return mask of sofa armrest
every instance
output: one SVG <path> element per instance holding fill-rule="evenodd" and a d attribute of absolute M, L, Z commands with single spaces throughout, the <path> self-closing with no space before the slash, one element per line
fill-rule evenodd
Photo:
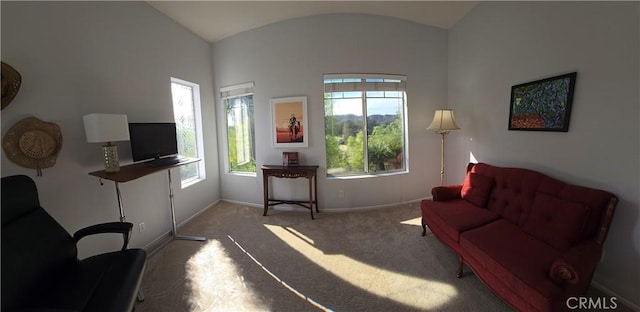
<path fill-rule="evenodd" d="M 462 185 L 447 185 L 443 186 L 438 186 L 431 189 L 432 196 L 434 201 L 446 201 L 461 198 Z"/>
<path fill-rule="evenodd" d="M 79 230 L 75 232 L 73 236 L 76 243 L 81 239 L 87 236 L 97 234 L 110 233 L 123 234 L 123 245 L 122 250 L 127 249 L 133 225 L 132 223 L 126 222 L 111 222 L 109 223 L 105 223 L 93 225 Z"/>
<path fill-rule="evenodd" d="M 549 277 L 555 282 L 565 287 L 574 287 L 579 292 L 587 291 L 585 290 L 591 282 L 592 277 L 596 267 L 601 258 L 602 252 L 601 246 L 592 241 L 583 241 L 565 251 L 565 253 L 553 262 L 550 268 Z"/>

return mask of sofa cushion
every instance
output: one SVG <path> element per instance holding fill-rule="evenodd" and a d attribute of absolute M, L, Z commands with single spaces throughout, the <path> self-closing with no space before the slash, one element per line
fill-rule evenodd
<path fill-rule="evenodd" d="M 550 246 L 525 233 L 516 225 L 505 220 L 498 220 L 477 228 L 461 233 L 460 241 L 465 261 L 491 285 L 498 283 L 505 286 L 504 289 L 510 289 L 511 293 L 501 293 L 500 296 L 519 296 L 520 299 L 511 298 L 517 301 L 524 300 L 537 307 L 548 307 L 553 305 L 552 299 L 562 294 L 562 289 L 548 278 L 549 269 L 555 259 L 562 254 Z"/>
<path fill-rule="evenodd" d="M 553 195 L 559 198 L 583 204 L 589 211 L 589 216 L 581 237 L 583 239 L 591 239 L 599 233 L 601 220 L 607 216 L 604 215 L 611 200 L 617 200 L 614 195 L 605 191 L 569 184 L 549 178 L 542 183 L 539 192 Z"/>
<path fill-rule="evenodd" d="M 493 178 L 485 176 L 471 172 L 466 175 L 462 188 L 461 193 L 462 198 L 479 207 L 485 208 L 494 184 Z"/>
<path fill-rule="evenodd" d="M 482 209 L 462 199 L 443 202 L 439 202 L 428 200 L 423 200 L 421 206 L 423 219 L 427 225 L 433 224 L 439 228 L 453 241 L 457 243 L 461 232 L 483 225 L 499 218 L 496 213 L 486 209 Z"/>
<path fill-rule="evenodd" d="M 446 185 L 442 186 L 437 186 L 432 188 L 431 194 L 434 201 L 445 201 L 457 199 L 461 199 L 461 193 L 462 185 Z"/>
<path fill-rule="evenodd" d="M 509 168 L 497 167 L 482 163 L 478 163 L 472 168 L 471 172 L 494 178 L 495 183 L 487 204 L 488 209 L 494 211 L 504 218 L 516 224 L 521 226 L 528 215 L 536 194 L 541 183 L 547 176 L 532 170 L 517 168 Z"/>
<path fill-rule="evenodd" d="M 579 239 L 582 233 L 589 216 L 589 210 L 584 204 L 563 199 L 539 192 L 536 196 L 529 216 L 522 227 L 524 231 L 530 234 L 555 248 L 561 251 L 565 250 Z"/>

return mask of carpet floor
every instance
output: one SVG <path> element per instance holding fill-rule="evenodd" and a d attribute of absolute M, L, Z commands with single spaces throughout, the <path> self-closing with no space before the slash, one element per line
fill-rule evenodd
<path fill-rule="evenodd" d="M 425 237 L 421 236 L 419 204 L 408 204 L 362 212 L 318 213 L 315 220 L 311 220 L 308 212 L 296 211 L 270 210 L 268 216 L 262 216 L 262 210 L 222 201 L 197 216 L 179 229 L 179 234 L 203 236 L 207 238 L 206 242 L 173 240 L 149 257 L 141 288 L 145 295 L 145 301 L 135 304 L 136 311 L 394 311 L 510 311 L 509 307 L 498 298 L 466 267 L 464 277 L 459 279 L 455 277 L 457 257 L 430 233 Z"/>

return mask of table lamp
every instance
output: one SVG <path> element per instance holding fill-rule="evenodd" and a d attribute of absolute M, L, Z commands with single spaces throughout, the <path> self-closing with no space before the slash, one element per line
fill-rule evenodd
<path fill-rule="evenodd" d="M 83 120 L 86 138 L 88 143 L 106 143 L 102 146 L 103 150 L 105 171 L 109 173 L 120 172 L 117 146 L 112 144 L 112 142 L 121 141 L 126 141 L 130 139 L 129 135 L 127 115 L 121 114 L 104 114 L 94 113 L 83 116 Z"/>
<path fill-rule="evenodd" d="M 449 109 L 438 109 L 435 113 L 434 118 L 432 122 L 426 130 L 435 130 L 438 135 L 439 133 L 442 137 L 441 142 L 441 185 L 444 185 L 445 181 L 445 137 L 450 131 L 460 129 L 455 123 L 453 110 Z"/>

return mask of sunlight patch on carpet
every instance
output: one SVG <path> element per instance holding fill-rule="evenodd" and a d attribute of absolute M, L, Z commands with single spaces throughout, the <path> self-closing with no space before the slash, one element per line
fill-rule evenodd
<path fill-rule="evenodd" d="M 328 312 L 332 312 L 333 310 L 324 306 L 316 301 L 312 298 L 299 291 L 280 278 L 272 272 L 253 256 L 241 246 L 238 242 L 228 235 L 228 238 L 253 261 L 264 271 L 284 287 L 293 293 L 297 296 L 306 301 L 317 308 L 322 311 Z"/>
<path fill-rule="evenodd" d="M 188 291 L 185 295 L 190 306 L 190 311 L 256 311 L 263 310 L 266 305 L 250 294 L 253 293 L 246 284 L 243 277 L 238 271 L 234 264 L 234 260 L 227 255 L 222 245 L 216 240 L 210 239 L 201 249 L 188 260 L 185 266 L 187 286 Z"/>
<path fill-rule="evenodd" d="M 354 286 L 374 294 L 403 304 L 421 309 L 436 309 L 455 299 L 457 292 L 456 288 L 448 284 L 394 272 L 362 262 L 340 254 L 326 254 L 305 240 L 293 234 L 294 230 L 288 227 L 265 225 L 266 228 L 292 248 L 314 263 Z"/>
<path fill-rule="evenodd" d="M 400 222 L 401 224 L 412 225 L 422 226 L 422 222 L 421 217 L 416 218 L 412 219 L 411 219 Z"/>

